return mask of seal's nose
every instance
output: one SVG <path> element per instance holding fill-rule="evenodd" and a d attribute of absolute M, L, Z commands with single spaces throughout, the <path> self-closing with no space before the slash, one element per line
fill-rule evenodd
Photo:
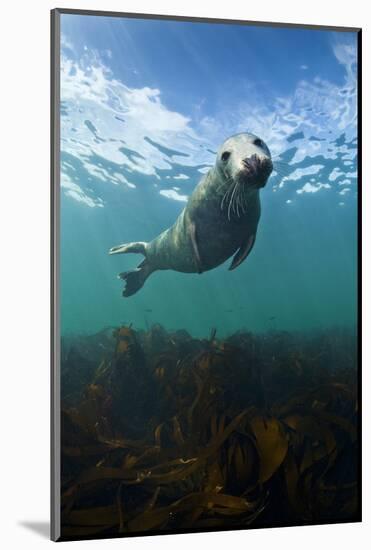
<path fill-rule="evenodd" d="M 264 187 L 267 180 L 273 169 L 273 165 L 271 159 L 265 156 L 262 157 L 255 154 L 242 160 L 243 165 L 247 168 L 249 172 L 252 177 L 257 177 L 260 183 L 261 181 L 260 187 Z"/>
<path fill-rule="evenodd" d="M 247 168 L 248 168 L 251 173 L 251 175 L 256 175 L 257 172 L 260 164 L 260 160 L 258 156 L 254 154 L 242 160 L 243 165 Z"/>
<path fill-rule="evenodd" d="M 271 159 L 269 157 L 256 155 L 255 154 L 242 160 L 242 163 L 248 168 L 256 172 L 263 170 L 264 172 L 268 172 L 268 176 L 272 172 L 273 166 Z"/>

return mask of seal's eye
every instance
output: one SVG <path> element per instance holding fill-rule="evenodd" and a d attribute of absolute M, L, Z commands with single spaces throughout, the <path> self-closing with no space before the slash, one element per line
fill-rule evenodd
<path fill-rule="evenodd" d="M 255 145 L 258 147 L 263 147 L 264 145 L 263 141 L 259 138 L 256 138 L 253 143 Z"/>
<path fill-rule="evenodd" d="M 226 151 L 222 153 L 221 157 L 222 161 L 226 162 L 229 158 L 231 154 L 230 152 Z"/>

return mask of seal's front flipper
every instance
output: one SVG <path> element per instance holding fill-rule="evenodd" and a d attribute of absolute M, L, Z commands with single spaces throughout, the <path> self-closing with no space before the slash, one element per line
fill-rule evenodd
<path fill-rule="evenodd" d="M 134 270 L 121 273 L 118 277 L 126 282 L 124 290 L 122 294 L 125 298 L 134 294 L 142 287 L 148 276 L 152 273 L 152 269 L 150 269 L 146 259 Z"/>
<path fill-rule="evenodd" d="M 189 225 L 189 229 L 192 246 L 197 267 L 197 270 L 200 275 L 202 272 L 202 267 L 201 260 L 198 247 L 196 233 L 196 227 L 195 222 L 191 221 Z"/>
<path fill-rule="evenodd" d="M 238 267 L 246 258 L 251 251 L 254 245 L 256 237 L 255 233 L 254 235 L 249 236 L 249 237 L 241 246 L 235 255 L 229 268 L 229 270 L 232 270 Z"/>
<path fill-rule="evenodd" d="M 144 255 L 146 255 L 146 247 L 147 243 L 145 242 L 131 242 L 133 243 L 128 243 L 119 245 L 111 248 L 109 251 L 110 255 L 114 254 L 135 253 L 140 253 Z"/>

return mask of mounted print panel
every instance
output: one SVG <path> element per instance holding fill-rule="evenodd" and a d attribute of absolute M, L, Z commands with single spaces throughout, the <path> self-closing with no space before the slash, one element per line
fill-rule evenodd
<path fill-rule="evenodd" d="M 57 10 L 52 13 L 52 121 L 53 207 L 52 524 L 54 541 L 360 521 L 359 386 L 359 191 L 359 80 L 360 30 L 248 22 Z"/>

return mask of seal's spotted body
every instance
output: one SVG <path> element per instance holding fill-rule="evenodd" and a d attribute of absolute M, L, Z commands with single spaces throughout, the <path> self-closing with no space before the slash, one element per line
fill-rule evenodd
<path fill-rule="evenodd" d="M 142 253 L 146 259 L 133 271 L 123 273 L 119 276 L 127 282 L 123 295 L 130 296 L 139 290 L 147 278 L 153 271 L 170 269 L 188 273 L 202 273 L 218 266 L 235 254 L 230 269 L 234 269 L 247 257 L 253 246 L 260 216 L 260 206 L 259 189 L 264 186 L 272 170 L 272 161 L 267 146 L 256 135 L 244 133 L 233 136 L 225 141 L 218 152 L 215 165 L 201 180 L 190 197 L 188 203 L 174 224 L 149 243 L 140 242 L 125 244 L 110 249 L 110 254 L 129 253 Z"/>

